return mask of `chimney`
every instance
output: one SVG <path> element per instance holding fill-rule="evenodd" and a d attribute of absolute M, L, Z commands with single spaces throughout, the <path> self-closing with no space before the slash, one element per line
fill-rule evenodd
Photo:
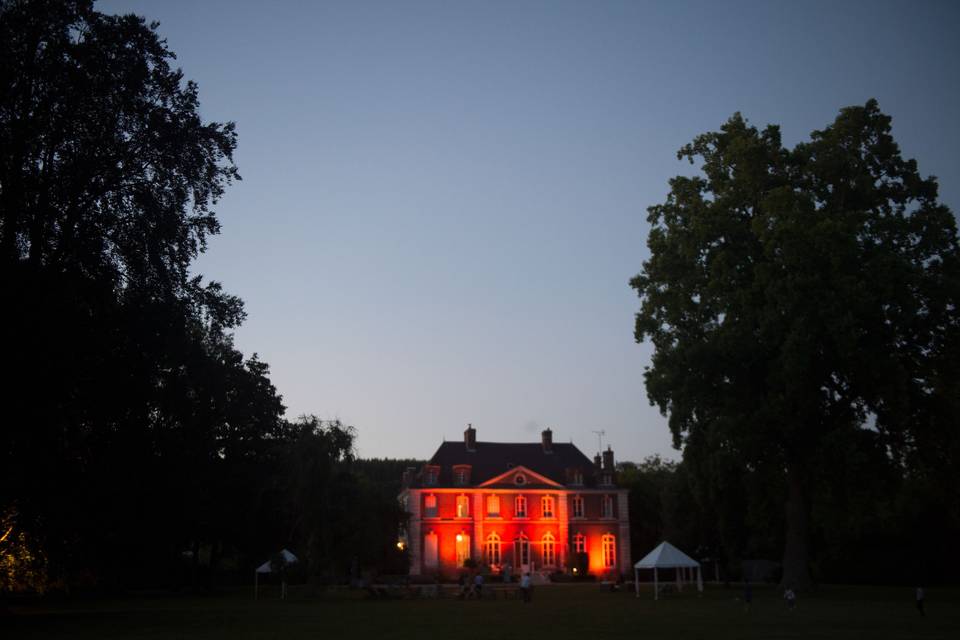
<path fill-rule="evenodd" d="M 544 452 L 545 453 L 549 454 L 553 452 L 552 445 L 552 431 L 548 428 L 542 431 L 542 444 Z"/>
<path fill-rule="evenodd" d="M 476 430 L 472 427 L 472 423 L 469 423 L 467 428 L 464 432 L 464 439 L 466 450 L 469 452 L 474 452 L 476 449 Z"/>
<path fill-rule="evenodd" d="M 603 458 L 602 467 L 604 471 L 608 471 L 612 472 L 614 469 L 614 453 L 609 446 L 607 450 L 603 452 Z"/>

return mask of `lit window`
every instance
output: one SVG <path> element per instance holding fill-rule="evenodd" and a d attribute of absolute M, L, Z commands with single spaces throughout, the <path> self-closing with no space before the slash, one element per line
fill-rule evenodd
<path fill-rule="evenodd" d="M 582 534 L 579 533 L 574 536 L 574 551 L 577 553 L 586 553 L 586 537 Z"/>
<path fill-rule="evenodd" d="M 429 518 L 433 517 L 437 517 L 437 498 L 434 494 L 430 494 L 425 497 L 424 503 L 425 517 Z"/>
<path fill-rule="evenodd" d="M 574 496 L 572 499 L 572 514 L 574 518 L 584 518 L 584 501 L 583 497 L 579 496 Z"/>
<path fill-rule="evenodd" d="M 541 500 L 542 518 L 554 518 L 554 498 L 551 496 L 543 496 Z"/>
<path fill-rule="evenodd" d="M 490 517 L 500 517 L 500 499 L 498 495 L 491 495 L 487 497 L 486 501 L 487 509 L 487 515 Z"/>
<path fill-rule="evenodd" d="M 545 566 L 552 566 L 556 564 L 556 545 L 554 536 L 548 532 L 542 538 L 542 564 Z"/>
<path fill-rule="evenodd" d="M 602 518 L 613 518 L 613 498 L 609 495 L 603 496 L 602 507 Z"/>
<path fill-rule="evenodd" d="M 496 533 L 492 533 L 487 536 L 484 548 L 484 555 L 486 564 L 491 565 L 499 565 L 501 561 L 501 539 Z"/>
<path fill-rule="evenodd" d="M 470 536 L 462 531 L 455 536 L 456 566 L 461 567 L 465 565 L 470 558 Z"/>
<path fill-rule="evenodd" d="M 602 554 L 604 567 L 612 567 L 616 565 L 616 554 L 615 537 L 609 533 L 602 536 Z"/>
<path fill-rule="evenodd" d="M 461 496 L 457 496 L 456 505 L 456 513 L 458 518 L 464 518 L 469 517 L 470 512 L 469 507 L 470 497 L 463 495 L 459 495 Z"/>
<path fill-rule="evenodd" d="M 424 566 L 429 569 L 438 567 L 438 551 L 439 547 L 438 540 L 438 536 L 432 530 L 426 534 L 424 541 L 424 559 L 423 557 Z"/>
<path fill-rule="evenodd" d="M 527 501 L 526 497 L 522 495 L 518 495 L 515 499 L 515 517 L 519 518 L 523 518 L 527 517 Z"/>
<path fill-rule="evenodd" d="M 514 542 L 514 556 L 516 564 L 521 566 L 530 564 L 530 548 L 529 539 L 523 534 L 521 534 Z"/>

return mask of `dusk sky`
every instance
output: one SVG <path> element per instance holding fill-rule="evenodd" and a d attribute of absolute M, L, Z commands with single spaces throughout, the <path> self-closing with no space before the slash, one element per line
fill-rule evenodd
<path fill-rule="evenodd" d="M 943 203 L 960 210 L 960 2 L 365 2 L 115 1 L 98 3 L 101 12 L 139 14 L 156 21 L 188 78 L 198 82 L 204 119 L 237 122 L 239 147 L 235 158 L 242 176 L 216 208 L 223 227 L 195 268 L 245 300 L 248 319 L 236 333 L 237 347 L 266 361 L 291 418 L 307 412 L 356 426 L 358 453 L 365 457 L 429 457 L 443 439 L 460 439 L 467 422 L 475 424 L 479 440 L 530 441 L 549 425 L 556 441 L 573 441 L 589 456 L 597 450 L 597 429 L 621 460 L 639 460 L 654 453 L 677 459 L 665 420 L 647 401 L 642 375 L 652 350 L 633 341 L 633 322 L 639 303 L 628 282 L 646 259 L 646 207 L 663 201 L 670 176 L 697 170 L 676 158 L 676 149 L 740 111 L 756 126 L 778 122 L 790 147 L 831 122 L 840 108 L 877 98 L 906 157 L 917 158 L 921 174 L 939 177 Z"/>

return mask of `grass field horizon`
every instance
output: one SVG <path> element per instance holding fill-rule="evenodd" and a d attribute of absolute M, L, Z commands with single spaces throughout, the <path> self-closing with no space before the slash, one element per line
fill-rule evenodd
<path fill-rule="evenodd" d="M 459 640 L 475 638 L 631 638 L 955 638 L 960 630 L 960 587 L 928 589 L 926 617 L 921 617 L 914 607 L 913 588 L 830 585 L 800 596 L 796 610 L 787 610 L 779 590 L 771 587 L 756 587 L 751 608 L 747 611 L 739 588 L 708 585 L 702 597 L 689 588 L 654 602 L 650 586 L 642 585 L 639 599 L 631 591 L 605 592 L 597 585 L 550 585 L 536 588 L 533 602 L 527 605 L 513 599 L 466 601 L 455 599 L 423 600 L 370 600 L 361 592 L 327 593 L 311 597 L 294 591 L 288 601 L 279 600 L 276 589 L 267 588 L 255 602 L 250 589 L 200 596 L 136 596 L 107 599 L 75 599 L 54 603 L 41 601 L 13 606 L 10 615 L 0 621 L 16 638 L 397 638 L 454 636 Z"/>

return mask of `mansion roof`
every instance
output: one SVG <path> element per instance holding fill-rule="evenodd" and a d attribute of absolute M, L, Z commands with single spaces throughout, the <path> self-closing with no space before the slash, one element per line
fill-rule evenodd
<path fill-rule="evenodd" d="M 596 461 L 592 461 L 572 443 L 554 443 L 549 429 L 543 432 L 543 441 L 525 443 L 479 442 L 475 440 L 475 431 L 471 426 L 465 433 L 464 442 L 443 442 L 420 472 L 406 479 L 406 486 L 457 487 L 481 485 L 501 476 L 514 468 L 522 467 L 556 484 L 583 487 L 601 486 L 601 476 L 606 475 L 608 483 L 613 477 L 613 451 L 604 452 L 602 470 L 599 454 Z M 457 481 L 456 472 L 463 467 L 468 467 L 468 481 Z M 527 487 L 551 486 L 536 478 L 528 478 Z M 431 481 L 426 478 L 431 469 L 435 473 Z"/>

